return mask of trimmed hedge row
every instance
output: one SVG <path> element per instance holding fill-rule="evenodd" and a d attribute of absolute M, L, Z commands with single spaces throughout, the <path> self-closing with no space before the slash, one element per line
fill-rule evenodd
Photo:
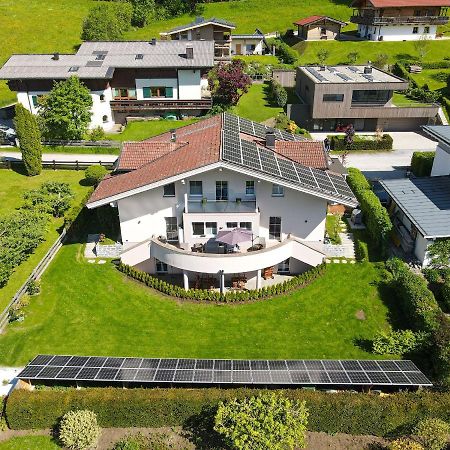
<path fill-rule="evenodd" d="M 411 163 L 411 169 L 414 175 L 418 177 L 430 176 L 435 156 L 435 151 L 425 151 L 423 152 L 414 152 L 412 156 Z"/>
<path fill-rule="evenodd" d="M 371 189 L 369 184 L 362 172 L 354 168 L 348 170 L 347 182 L 354 193 L 360 205 L 361 210 L 364 216 L 368 232 L 374 241 L 381 249 L 381 253 L 385 255 L 389 236 L 392 230 L 392 223 L 386 209 L 381 204 L 378 198 Z"/>
<path fill-rule="evenodd" d="M 94 187 L 90 187 L 83 197 L 80 202 L 73 206 L 65 213 L 64 218 L 64 228 L 69 229 L 76 220 L 82 210 L 92 194 L 94 190 Z"/>
<path fill-rule="evenodd" d="M 215 388 L 201 389 L 146 389 L 90 388 L 79 390 L 71 388 L 66 390 L 16 390 L 9 396 L 6 406 L 6 414 L 9 425 L 12 429 L 41 429 L 53 427 L 67 410 L 86 409 L 96 412 L 99 425 L 103 427 L 150 427 L 179 426 L 199 418 L 203 410 L 215 406 L 222 400 L 252 396 L 262 391 L 254 389 L 219 389 Z M 305 400 L 310 413 L 307 428 L 312 431 L 321 431 L 331 434 L 340 432 L 358 435 L 369 434 L 379 436 L 385 436 L 408 432 L 418 421 L 428 417 L 435 417 L 450 422 L 450 393 L 441 393 L 424 391 L 415 393 L 397 393 L 384 397 L 369 394 L 341 393 L 329 394 L 324 392 L 301 390 L 285 390 L 283 394 L 292 399 Z"/>
<path fill-rule="evenodd" d="M 409 72 L 403 63 L 399 62 L 396 62 L 393 67 L 391 72 L 395 75 L 405 79 L 409 82 L 409 86 L 413 88 L 417 88 L 419 87 L 418 83 L 414 80 Z"/>
<path fill-rule="evenodd" d="M 343 151 L 344 150 L 356 150 L 360 151 L 369 150 L 392 150 L 393 146 L 393 138 L 387 134 L 383 134 L 382 138 L 381 140 L 371 139 L 360 139 L 357 137 L 355 137 L 352 144 L 348 145 L 345 141 L 345 136 L 338 136 L 332 135 L 327 137 L 330 139 L 330 146 L 331 150 Z"/>
<path fill-rule="evenodd" d="M 153 288 L 167 295 L 178 298 L 193 300 L 230 303 L 237 302 L 265 299 L 297 289 L 302 288 L 321 276 L 325 273 L 326 264 L 324 263 L 290 279 L 278 284 L 257 290 L 235 291 L 228 291 L 223 294 L 217 291 L 202 289 L 192 289 L 186 290 L 180 286 L 176 286 L 126 264 L 120 263 L 117 267 L 119 271 L 132 278 L 143 283 L 149 287 Z"/>

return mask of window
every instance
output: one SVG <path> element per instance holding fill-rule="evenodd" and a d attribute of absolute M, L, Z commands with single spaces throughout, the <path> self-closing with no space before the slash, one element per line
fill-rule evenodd
<path fill-rule="evenodd" d="M 429 26 L 425 26 L 424 29 L 424 34 L 429 34 L 430 32 L 430 28 Z"/>
<path fill-rule="evenodd" d="M 228 182 L 226 181 L 216 181 L 216 200 L 219 201 L 227 201 L 228 199 Z"/>
<path fill-rule="evenodd" d="M 238 227 L 238 223 L 236 222 L 227 222 L 226 224 L 226 228 L 229 229 L 234 229 Z"/>
<path fill-rule="evenodd" d="M 108 122 L 108 116 L 107 115 L 103 115 L 102 118 L 103 122 L 106 123 Z"/>
<path fill-rule="evenodd" d="M 275 197 L 283 197 L 284 195 L 284 187 L 280 185 L 276 184 L 273 184 L 272 187 L 272 196 Z"/>
<path fill-rule="evenodd" d="M 183 32 L 181 33 L 180 34 L 180 40 L 188 40 L 188 32 Z"/>
<path fill-rule="evenodd" d="M 168 273 L 168 268 L 167 264 L 162 262 L 158 260 L 156 260 L 156 273 Z"/>
<path fill-rule="evenodd" d="M 321 26 L 320 33 L 321 31 L 321 35 L 326 35 L 327 33 L 327 29 L 322 27 Z"/>
<path fill-rule="evenodd" d="M 253 181 L 246 181 L 246 190 L 245 194 L 248 196 L 254 196 L 255 194 L 255 182 Z"/>
<path fill-rule="evenodd" d="M 290 272 L 290 259 L 286 259 L 286 260 L 278 264 L 278 273 L 281 274 L 289 274 Z"/>
<path fill-rule="evenodd" d="M 389 99 L 392 91 L 384 90 L 354 90 L 352 96 L 352 103 L 361 103 L 378 104 L 382 105 L 386 103 Z"/>
<path fill-rule="evenodd" d="M 419 28 L 420 27 L 415 26 L 417 27 L 413 27 L 412 33 L 414 34 L 418 34 Z"/>
<path fill-rule="evenodd" d="M 269 238 L 271 239 L 275 239 L 280 240 L 281 238 L 281 217 L 270 217 L 269 222 Z"/>
<path fill-rule="evenodd" d="M 143 87 L 143 98 L 173 98 L 173 88 L 171 87 Z"/>
<path fill-rule="evenodd" d="M 190 196 L 199 197 L 201 197 L 203 194 L 202 185 L 202 181 L 190 181 L 189 184 L 189 190 Z"/>
<path fill-rule="evenodd" d="M 105 102 L 105 95 L 103 94 L 102 93 L 99 97 L 99 98 L 101 102 Z"/>
<path fill-rule="evenodd" d="M 202 222 L 193 222 L 192 225 L 193 231 L 193 235 L 196 236 L 204 236 L 205 234 L 205 230 L 204 223 Z"/>
<path fill-rule="evenodd" d="M 208 235 L 213 235 L 213 236 L 217 235 L 217 222 L 206 222 L 205 227 L 205 234 Z"/>
<path fill-rule="evenodd" d="M 127 100 L 128 99 L 136 99 L 136 89 L 134 88 L 113 88 L 113 97 L 115 100 L 119 100 L 123 99 Z"/>
<path fill-rule="evenodd" d="M 250 222 L 240 222 L 240 228 L 251 231 L 252 229 L 252 223 Z"/>
<path fill-rule="evenodd" d="M 106 54 L 104 53 L 100 54 L 97 54 L 95 60 L 98 61 L 104 61 L 106 56 Z"/>
<path fill-rule="evenodd" d="M 166 197 L 175 197 L 175 184 L 173 183 L 172 183 L 165 185 L 163 189 L 165 190 L 164 191 L 163 196 Z"/>
<path fill-rule="evenodd" d="M 343 102 L 344 96 L 344 94 L 323 94 L 323 102 Z"/>
<path fill-rule="evenodd" d="M 177 218 L 175 217 L 167 217 L 165 218 L 166 224 L 166 236 L 168 241 L 178 241 L 178 231 Z"/>

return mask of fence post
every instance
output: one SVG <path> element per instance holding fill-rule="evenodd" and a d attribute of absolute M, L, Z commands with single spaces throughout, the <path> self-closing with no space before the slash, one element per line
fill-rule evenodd
<path fill-rule="evenodd" d="M 57 161 L 53 160 L 53 170 L 56 170 L 56 162 Z"/>
<path fill-rule="evenodd" d="M 77 159 L 76 164 L 76 171 L 80 170 L 79 169 L 79 163 Z"/>

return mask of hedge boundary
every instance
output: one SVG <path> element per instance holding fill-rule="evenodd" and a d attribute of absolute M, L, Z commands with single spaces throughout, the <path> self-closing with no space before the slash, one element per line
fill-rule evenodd
<path fill-rule="evenodd" d="M 414 175 L 418 177 L 430 176 L 435 156 L 435 151 L 424 151 L 422 152 L 414 152 L 411 159 L 411 169 Z"/>
<path fill-rule="evenodd" d="M 186 290 L 179 286 L 174 285 L 123 263 L 119 263 L 117 267 L 119 271 L 151 288 L 155 289 L 174 298 L 198 301 L 205 301 L 225 303 L 233 303 L 274 298 L 274 296 L 290 292 L 294 290 L 303 288 L 324 274 L 326 269 L 326 264 L 324 263 L 290 279 L 278 284 L 257 290 L 235 291 L 228 291 L 224 293 L 203 289 L 192 289 Z"/>
<path fill-rule="evenodd" d="M 99 425 L 103 427 L 149 427 L 180 426 L 200 416 L 205 410 L 213 408 L 222 400 L 252 396 L 262 392 L 257 389 L 219 389 L 215 388 L 195 389 L 176 388 L 170 389 L 155 389 L 89 388 L 78 390 L 74 388 L 62 389 L 48 389 L 31 391 L 15 389 L 6 402 L 6 418 L 11 429 L 41 429 L 54 427 L 63 414 L 70 410 L 79 409 L 89 409 L 97 414 Z M 390 436 L 409 431 L 418 421 L 428 417 L 435 417 L 450 422 L 450 393 L 442 393 L 426 391 L 395 393 L 385 397 L 364 393 L 359 394 L 346 392 L 330 393 L 297 389 L 280 391 L 290 399 L 305 400 L 310 411 L 308 429 L 312 431 L 321 431 L 331 434 L 339 432 L 360 435 Z"/>
<path fill-rule="evenodd" d="M 389 151 L 393 149 L 393 138 L 388 134 L 383 134 L 381 140 L 371 139 L 363 140 L 365 139 L 360 139 L 356 136 L 354 139 L 352 144 L 346 144 L 344 136 L 329 135 L 328 138 L 330 141 L 330 146 L 331 150 L 342 151 L 346 150 L 353 151 Z"/>

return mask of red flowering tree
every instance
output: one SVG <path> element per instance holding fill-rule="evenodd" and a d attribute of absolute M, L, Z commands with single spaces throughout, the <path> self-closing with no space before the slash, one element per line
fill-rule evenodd
<path fill-rule="evenodd" d="M 229 63 L 222 63 L 211 70 L 208 76 L 209 84 L 210 89 L 214 103 L 226 106 L 236 105 L 240 97 L 247 92 L 252 82 L 251 78 L 246 74 L 244 73 L 245 63 L 241 60 L 234 60 Z"/>

